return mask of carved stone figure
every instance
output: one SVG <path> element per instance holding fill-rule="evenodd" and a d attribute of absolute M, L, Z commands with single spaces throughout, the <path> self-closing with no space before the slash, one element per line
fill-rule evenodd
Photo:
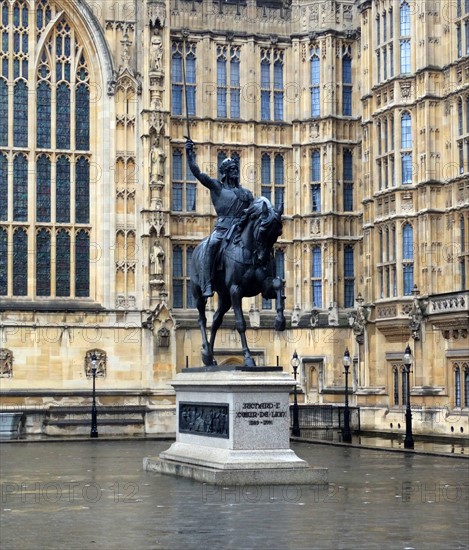
<path fill-rule="evenodd" d="M 165 166 L 166 156 L 163 149 L 160 145 L 160 138 L 156 138 L 155 142 L 151 148 L 150 155 L 150 179 L 151 183 L 163 182 L 164 178 L 165 170 Z"/>
<path fill-rule="evenodd" d="M 426 302 L 420 298 L 415 293 L 414 297 L 411 311 L 410 312 L 410 319 L 409 326 L 412 336 L 413 340 L 420 340 L 420 331 L 422 322 L 424 317 L 424 313 L 426 306 Z"/>
<path fill-rule="evenodd" d="M 155 241 L 153 245 L 152 249 L 150 253 L 150 275 L 155 276 L 159 278 L 164 275 L 164 265 L 165 253 L 159 242 L 160 241 Z"/>
<path fill-rule="evenodd" d="M 162 43 L 161 38 L 158 34 L 154 34 L 151 40 L 150 55 L 150 70 L 153 71 L 158 72 L 162 71 L 163 47 Z"/>

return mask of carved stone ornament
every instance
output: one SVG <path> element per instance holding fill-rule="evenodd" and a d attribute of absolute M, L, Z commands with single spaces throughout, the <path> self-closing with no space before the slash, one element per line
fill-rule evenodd
<path fill-rule="evenodd" d="M 13 354 L 11 350 L 4 348 L 0 348 L 0 378 L 11 378 L 13 375 Z"/>
<path fill-rule="evenodd" d="M 148 18 L 151 28 L 157 28 L 161 29 L 165 26 L 166 12 L 166 8 L 165 3 L 158 0 L 148 0 Z"/>
<path fill-rule="evenodd" d="M 158 346 L 162 348 L 168 348 L 170 343 L 170 333 L 169 329 L 165 326 L 164 325 L 158 330 L 157 334 L 158 342 Z"/>
<path fill-rule="evenodd" d="M 106 352 L 102 350 L 97 349 L 87 350 L 85 357 L 85 374 L 87 378 L 92 377 L 92 358 L 94 353 L 96 359 L 96 377 L 106 377 L 107 357 Z"/>

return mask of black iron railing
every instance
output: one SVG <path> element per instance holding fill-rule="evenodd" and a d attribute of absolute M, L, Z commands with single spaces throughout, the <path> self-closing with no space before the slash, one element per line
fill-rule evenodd
<path fill-rule="evenodd" d="M 299 423 L 300 429 L 342 429 L 344 420 L 344 406 L 330 405 L 299 405 Z M 360 411 L 359 407 L 349 407 L 350 413 L 350 427 L 352 431 L 356 433 L 360 432 Z M 293 406 L 290 406 L 290 424 L 292 427 L 293 419 Z"/>

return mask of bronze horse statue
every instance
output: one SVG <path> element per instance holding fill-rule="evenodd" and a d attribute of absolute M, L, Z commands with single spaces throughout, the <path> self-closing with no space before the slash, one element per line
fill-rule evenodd
<path fill-rule="evenodd" d="M 245 333 L 246 325 L 242 309 L 242 298 L 255 296 L 261 293 L 265 299 L 276 299 L 275 331 L 285 331 L 284 302 L 284 287 L 282 279 L 276 276 L 273 247 L 282 232 L 282 222 L 283 206 L 277 211 L 267 198 L 261 197 L 252 202 L 244 212 L 239 222 L 229 233 L 231 234 L 221 248 L 216 272 L 213 277 L 214 289 L 218 296 L 218 308 L 213 317 L 210 340 L 207 336 L 205 311 L 207 299 L 203 295 L 200 278 L 203 268 L 204 254 L 208 239 L 204 239 L 194 250 L 191 267 L 191 288 L 199 314 L 198 321 L 202 335 L 202 359 L 205 366 L 216 365 L 213 354 L 216 335 L 226 312 L 233 306 L 236 322 L 236 328 L 240 335 L 244 357 L 244 363 L 248 368 L 256 366 L 249 349 Z"/>

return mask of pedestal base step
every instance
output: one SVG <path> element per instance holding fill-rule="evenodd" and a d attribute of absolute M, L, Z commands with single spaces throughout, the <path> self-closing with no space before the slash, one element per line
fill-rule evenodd
<path fill-rule="evenodd" d="M 215 485 L 280 485 L 309 484 L 324 485 L 328 483 L 328 468 L 305 467 L 234 469 L 223 469 L 206 467 L 185 462 L 156 457 L 145 457 L 143 461 L 144 470 L 180 476 Z"/>

